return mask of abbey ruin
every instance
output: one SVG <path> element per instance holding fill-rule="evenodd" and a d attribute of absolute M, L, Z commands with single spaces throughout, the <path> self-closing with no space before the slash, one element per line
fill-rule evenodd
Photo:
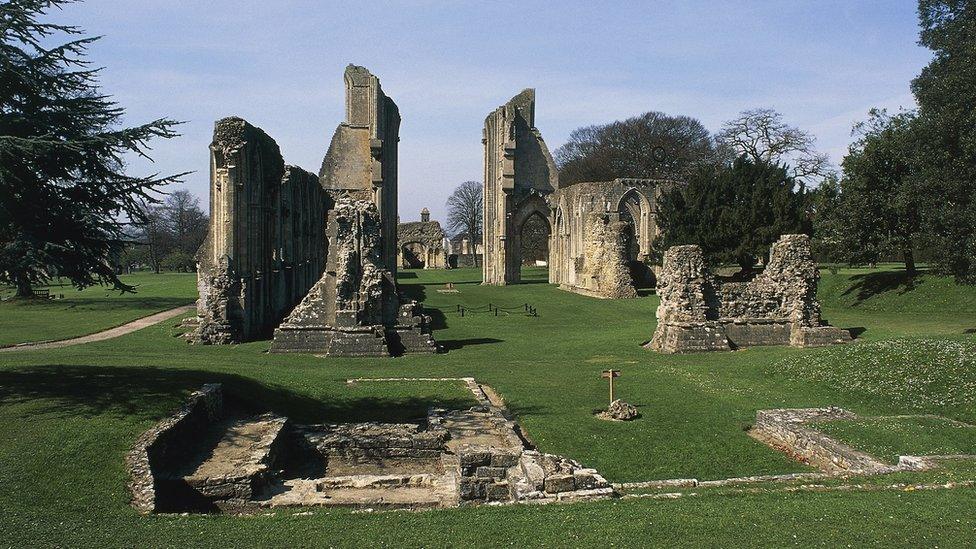
<path fill-rule="evenodd" d="M 653 276 L 648 266 L 652 243 L 657 233 L 656 204 L 660 193 L 675 183 L 669 180 L 622 178 L 611 181 L 561 185 L 552 156 L 535 124 L 535 90 L 526 89 L 486 117 L 483 135 L 484 153 L 484 246 L 483 279 L 485 284 L 502 285 L 518 283 L 523 262 L 523 234 L 531 223 L 541 226 L 548 235 L 547 263 L 549 268 L 549 281 L 564 289 L 595 297 L 610 298 L 637 297 L 636 288 L 653 286 Z"/>
<path fill-rule="evenodd" d="M 198 253 L 198 325 L 191 340 L 206 344 L 234 343 L 274 335 L 271 352 L 305 352 L 334 356 L 385 356 L 437 350 L 421 305 L 400 297 L 395 279 L 399 255 L 397 235 L 397 152 L 400 117 L 396 103 L 384 94 L 378 79 L 365 68 L 351 65 L 345 71 L 346 119 L 336 130 L 317 177 L 297 167 L 285 166 L 278 146 L 267 134 L 238 117 L 217 121 L 211 151 L 211 223 L 208 238 Z"/>
<path fill-rule="evenodd" d="M 727 350 L 748 346 L 765 345 L 820 346 L 851 341 L 849 331 L 827 325 L 822 319 L 816 295 L 819 272 L 811 254 L 809 237 L 805 235 L 783 235 L 771 248 L 765 269 L 749 281 L 726 280 L 713 275 L 706 266 L 701 249 L 696 245 L 674 246 L 665 253 L 663 267 L 656 283 L 661 302 L 656 312 L 658 324 L 648 347 L 657 351 L 669 353 Z"/>
<path fill-rule="evenodd" d="M 426 208 L 422 208 L 420 221 L 399 223 L 398 228 L 398 239 L 399 265 L 403 268 L 440 269 L 448 268 L 448 252 L 445 248 L 445 234 L 439 222 L 430 220 L 430 211 Z"/>

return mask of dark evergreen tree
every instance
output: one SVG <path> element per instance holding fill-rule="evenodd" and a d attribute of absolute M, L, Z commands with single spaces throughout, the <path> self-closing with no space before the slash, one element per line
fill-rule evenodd
<path fill-rule="evenodd" d="M 883 111 L 872 110 L 870 119 L 855 128 L 862 135 L 851 147 L 842 164 L 841 201 L 837 215 L 842 226 L 840 246 L 844 259 L 853 264 L 874 263 L 897 254 L 902 258 L 909 276 L 916 273 L 914 251 L 921 234 L 927 201 L 924 195 L 924 183 L 919 172 L 919 146 L 915 115 L 908 111 L 891 117 Z"/>
<path fill-rule="evenodd" d="M 935 57 L 912 83 L 912 89 L 919 105 L 917 125 L 920 169 L 924 177 L 925 219 L 928 244 L 941 267 L 961 281 L 976 283 L 976 106 L 976 2 L 969 0 L 919 0 L 919 12 L 921 28 L 920 44 L 932 50 Z"/>
<path fill-rule="evenodd" d="M 662 194 L 658 207 L 658 218 L 661 234 L 654 247 L 659 250 L 681 244 L 699 244 L 707 260 L 714 263 L 737 263 L 746 270 L 752 269 L 760 258 L 764 257 L 770 245 L 782 234 L 799 233 L 811 234 L 807 194 L 802 186 L 797 186 L 784 166 L 755 162 L 743 155 L 736 159 L 731 165 L 705 165 L 690 176 L 686 184 L 678 186 Z"/>
<path fill-rule="evenodd" d="M 86 50 L 97 38 L 85 37 L 78 27 L 42 22 L 45 13 L 68 2 L 60 0 L 9 0 L 0 4 L 0 281 L 15 284 L 19 296 L 30 296 L 33 286 L 60 275 L 79 287 L 105 283 L 125 292 L 133 289 L 120 281 L 112 264 L 127 240 L 125 223 L 142 223 L 145 204 L 156 202 L 152 191 L 167 183 L 179 180 L 180 176 L 132 176 L 125 173 L 124 155 L 133 153 L 147 158 L 148 142 L 153 138 L 172 138 L 176 122 L 165 118 L 131 128 L 120 127 L 124 110 L 99 90 L 95 70 L 85 58 Z M 60 36 L 69 41 L 57 46 L 49 45 Z"/>

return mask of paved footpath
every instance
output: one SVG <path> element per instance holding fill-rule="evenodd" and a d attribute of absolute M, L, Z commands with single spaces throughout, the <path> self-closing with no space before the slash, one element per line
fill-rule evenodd
<path fill-rule="evenodd" d="M 114 328 L 75 338 L 48 342 L 25 343 L 9 347 L 0 348 L 0 353 L 13 351 L 49 349 L 58 348 L 106 340 L 122 336 L 186 313 L 195 309 L 196 305 L 192 304 L 164 311 L 138 319 Z"/>

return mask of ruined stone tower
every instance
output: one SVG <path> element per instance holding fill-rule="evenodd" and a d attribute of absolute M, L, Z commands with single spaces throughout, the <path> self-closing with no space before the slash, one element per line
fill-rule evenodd
<path fill-rule="evenodd" d="M 547 223 L 552 215 L 544 197 L 552 193 L 558 186 L 558 173 L 551 154 L 535 124 L 535 90 L 527 88 L 486 117 L 483 133 L 484 155 L 484 241 L 483 282 L 494 286 L 520 282 L 520 237 L 523 224 L 534 214 L 538 214 Z"/>
<path fill-rule="evenodd" d="M 363 67 L 348 65 L 344 76 L 346 95 L 346 120 L 337 127 L 321 167 L 319 179 L 333 206 L 326 221 L 329 253 L 325 271 L 300 303 L 275 332 L 271 352 L 306 352 L 337 356 L 386 356 L 407 353 L 428 353 L 437 350 L 430 333 L 430 321 L 416 302 L 400 300 L 395 279 L 399 255 L 397 235 L 397 148 L 400 117 L 396 104 L 383 93 L 378 79 Z"/>

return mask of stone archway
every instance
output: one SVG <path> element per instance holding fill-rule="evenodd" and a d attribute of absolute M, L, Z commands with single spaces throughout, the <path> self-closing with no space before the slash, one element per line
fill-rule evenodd
<path fill-rule="evenodd" d="M 533 261 L 540 260 L 549 263 L 550 239 L 552 234 L 549 205 L 541 195 L 533 194 L 523 200 L 519 203 L 509 221 L 510 230 L 507 240 L 506 269 L 512 282 L 517 283 L 521 281 L 521 268 L 525 263 L 526 259 Z M 533 257 L 524 259 L 523 232 L 527 227 L 529 231 L 525 235 L 530 241 L 524 243 L 533 249 Z M 542 253 L 541 259 L 536 258 Z"/>
<path fill-rule="evenodd" d="M 631 188 L 622 195 L 618 203 L 617 210 L 620 221 L 626 224 L 624 232 L 626 257 L 630 272 L 635 288 L 652 288 L 655 282 L 653 271 L 646 261 L 650 252 L 649 217 L 649 207 L 645 198 L 635 189 Z"/>
<path fill-rule="evenodd" d="M 401 264 L 402 268 L 418 269 L 422 269 L 426 267 L 428 258 L 427 247 L 421 242 L 414 241 L 405 243 L 401 246 L 401 255 L 402 259 Z"/>
<path fill-rule="evenodd" d="M 551 232 L 549 221 L 538 212 L 533 212 L 523 222 L 518 230 L 520 263 L 521 266 L 534 266 L 544 262 L 548 266 L 549 261 Z"/>

